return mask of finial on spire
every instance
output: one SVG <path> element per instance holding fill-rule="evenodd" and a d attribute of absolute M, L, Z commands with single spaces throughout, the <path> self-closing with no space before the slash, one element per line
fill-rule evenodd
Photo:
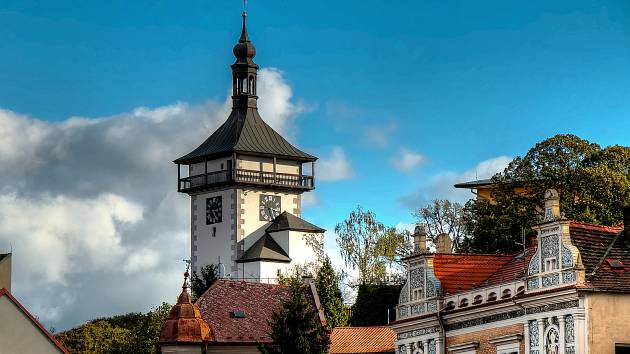
<path fill-rule="evenodd" d="M 246 17 L 247 15 L 246 8 L 247 4 L 247 0 L 243 0 L 243 9 L 242 13 L 243 17 Z"/>

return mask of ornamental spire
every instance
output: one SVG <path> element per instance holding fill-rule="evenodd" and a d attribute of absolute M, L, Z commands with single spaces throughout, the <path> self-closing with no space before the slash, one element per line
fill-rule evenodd
<path fill-rule="evenodd" d="M 247 13 L 245 9 L 246 5 L 246 1 L 243 2 L 242 23 L 242 31 L 239 39 L 233 49 L 233 53 L 236 58 L 236 62 L 231 65 L 233 76 L 233 108 L 256 108 L 257 92 L 257 72 L 258 66 L 252 61 L 256 54 L 256 50 L 247 33 L 246 22 Z"/>

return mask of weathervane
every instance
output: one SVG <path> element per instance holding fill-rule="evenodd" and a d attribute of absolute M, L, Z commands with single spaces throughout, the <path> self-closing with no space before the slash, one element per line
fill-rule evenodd
<path fill-rule="evenodd" d="M 247 0 L 243 0 L 243 14 L 245 17 L 247 13 L 246 10 L 247 4 Z"/>

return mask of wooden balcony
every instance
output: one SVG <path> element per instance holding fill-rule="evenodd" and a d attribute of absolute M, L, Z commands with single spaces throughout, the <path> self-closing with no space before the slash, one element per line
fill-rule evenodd
<path fill-rule="evenodd" d="M 282 173 L 240 169 L 220 171 L 180 178 L 178 184 L 178 191 L 187 193 L 204 190 L 231 184 L 257 186 L 264 186 L 281 189 L 308 190 L 314 189 L 314 176 Z"/>

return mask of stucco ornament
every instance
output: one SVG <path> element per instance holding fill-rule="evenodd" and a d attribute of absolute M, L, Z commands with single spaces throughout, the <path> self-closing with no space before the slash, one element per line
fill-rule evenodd
<path fill-rule="evenodd" d="M 547 354 L 558 354 L 559 350 L 559 337 L 558 333 L 555 328 L 551 328 L 548 333 L 547 336 L 547 341 L 546 346 Z"/>
<path fill-rule="evenodd" d="M 530 321 L 529 325 L 530 345 L 531 350 L 531 354 L 538 354 L 538 350 L 534 349 L 538 347 L 539 339 L 539 329 L 537 324 L 536 321 Z"/>

